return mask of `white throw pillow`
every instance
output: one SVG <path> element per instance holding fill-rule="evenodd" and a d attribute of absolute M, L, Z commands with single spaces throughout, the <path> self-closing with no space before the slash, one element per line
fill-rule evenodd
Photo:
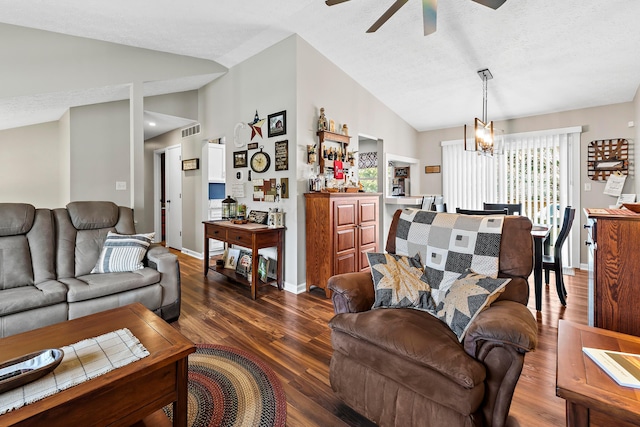
<path fill-rule="evenodd" d="M 142 261 L 148 249 L 154 238 L 155 233 L 126 235 L 108 232 L 108 234 L 97 262 L 91 273 L 129 272 L 144 268 Z"/>

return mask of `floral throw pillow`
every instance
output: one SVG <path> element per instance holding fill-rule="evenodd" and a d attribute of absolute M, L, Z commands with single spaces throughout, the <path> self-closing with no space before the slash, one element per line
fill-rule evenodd
<path fill-rule="evenodd" d="M 431 289 L 426 280 L 419 254 L 411 258 L 403 256 L 379 253 L 367 253 L 368 259 L 375 288 L 375 301 L 372 308 L 413 308 L 433 311 L 436 307 L 431 297 Z"/>
<path fill-rule="evenodd" d="M 461 342 L 469 326 L 479 313 L 490 305 L 500 294 L 511 279 L 507 278 L 492 278 L 468 270 L 452 283 L 443 300 L 438 303 L 436 310 L 436 314 L 439 319 L 445 322 L 456 335 Z"/>

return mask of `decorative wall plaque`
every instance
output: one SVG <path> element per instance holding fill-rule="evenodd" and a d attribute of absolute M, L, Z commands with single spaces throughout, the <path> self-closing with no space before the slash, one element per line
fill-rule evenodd
<path fill-rule="evenodd" d="M 288 170 L 288 140 L 281 141 L 275 142 L 275 171 L 281 171 Z"/>
<path fill-rule="evenodd" d="M 626 175 L 628 171 L 628 140 L 621 138 L 618 139 L 596 140 L 590 142 L 588 148 L 588 158 L 587 162 L 589 178 L 593 180 L 606 180 L 613 172 L 619 172 Z"/>

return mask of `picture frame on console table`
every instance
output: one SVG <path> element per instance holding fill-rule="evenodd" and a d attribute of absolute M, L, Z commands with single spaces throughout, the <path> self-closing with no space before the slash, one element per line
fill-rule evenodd
<path fill-rule="evenodd" d="M 240 249 L 230 248 L 227 252 L 227 256 L 226 256 L 224 268 L 230 269 L 234 269 L 235 270 L 237 265 L 240 254 Z"/>
<path fill-rule="evenodd" d="M 247 278 L 251 277 L 252 259 L 252 252 L 245 250 L 241 250 L 239 255 L 238 260 L 236 267 L 236 273 Z"/>

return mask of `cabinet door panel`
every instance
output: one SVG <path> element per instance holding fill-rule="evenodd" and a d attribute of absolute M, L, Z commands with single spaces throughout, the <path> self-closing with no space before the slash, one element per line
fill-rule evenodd
<path fill-rule="evenodd" d="M 356 225 L 356 206 L 354 202 L 335 202 L 335 215 L 334 220 L 337 227 L 352 225 Z"/>
<path fill-rule="evenodd" d="M 365 247 L 361 247 L 360 252 L 360 258 L 359 271 L 367 271 L 371 268 L 370 267 L 366 253 L 371 252 L 377 252 L 377 247 L 376 245 Z"/>
<path fill-rule="evenodd" d="M 363 246 L 377 243 L 376 242 L 377 234 L 377 228 L 375 224 L 370 225 L 361 225 L 359 228 L 360 245 Z"/>
<path fill-rule="evenodd" d="M 359 205 L 360 207 L 360 223 L 371 222 L 376 221 L 377 215 L 377 203 L 374 201 L 368 202 L 370 201 L 361 201 Z"/>
<path fill-rule="evenodd" d="M 338 230 L 336 234 L 336 253 L 340 253 L 349 250 L 355 250 L 356 235 L 355 234 L 355 228 L 345 228 L 347 229 Z"/>
<path fill-rule="evenodd" d="M 351 252 L 346 254 L 337 256 L 335 263 L 335 270 L 334 274 L 341 274 L 348 273 L 356 271 L 356 256 L 355 252 Z"/>

